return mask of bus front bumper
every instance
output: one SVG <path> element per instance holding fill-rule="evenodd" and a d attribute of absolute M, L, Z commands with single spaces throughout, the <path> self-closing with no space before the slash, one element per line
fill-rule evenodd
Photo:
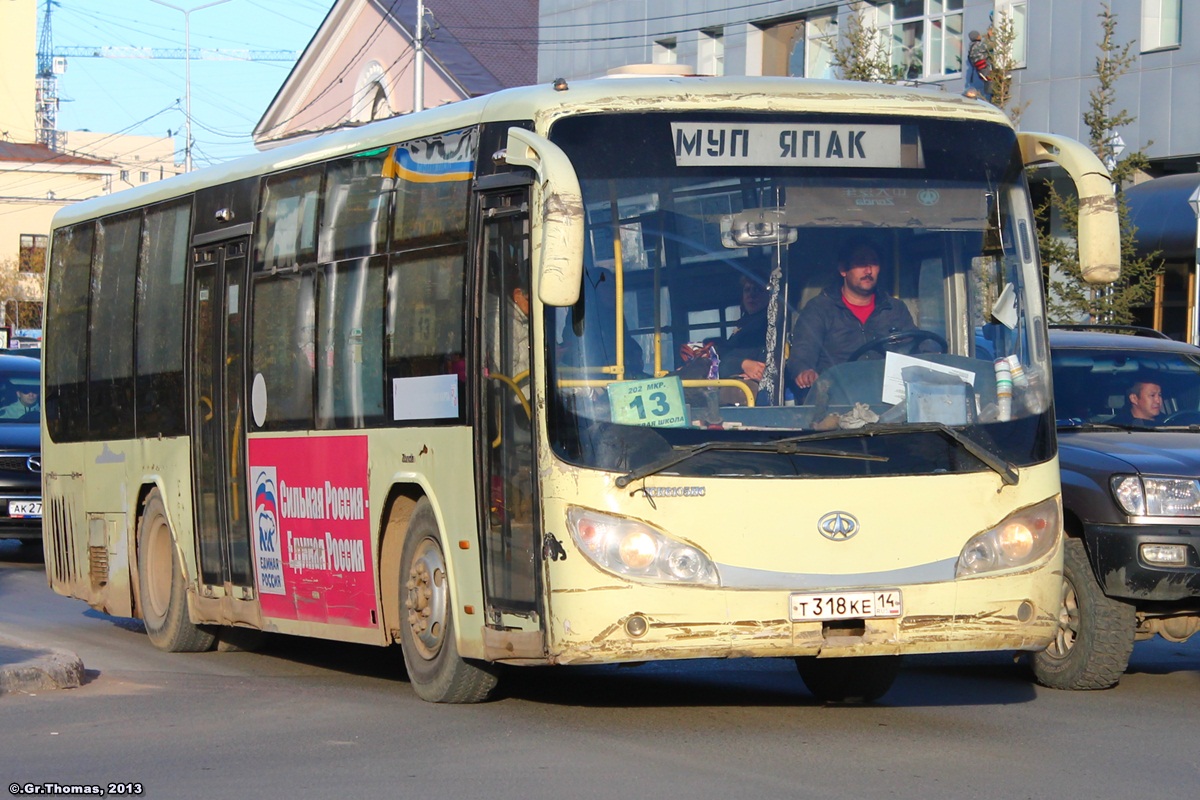
<path fill-rule="evenodd" d="M 562 664 L 588 664 L 692 658 L 821 656 L 832 657 L 1010 650 L 1035 651 L 1048 645 L 1057 630 L 1061 598 L 1061 578 L 1046 567 L 1032 572 L 965 579 L 937 584 L 882 588 L 901 592 L 902 610 L 899 616 L 796 621 L 793 617 L 791 592 L 736 592 L 693 587 L 667 593 L 674 602 L 664 602 L 663 592 L 631 591 L 628 585 L 588 590 L 585 598 L 568 592 L 552 598 L 552 632 L 549 643 L 549 661 Z"/>

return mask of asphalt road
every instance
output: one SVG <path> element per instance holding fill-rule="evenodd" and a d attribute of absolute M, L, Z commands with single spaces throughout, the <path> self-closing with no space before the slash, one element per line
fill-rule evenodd
<path fill-rule="evenodd" d="M 1137 644 L 1130 672 L 1115 690 L 1067 694 L 1034 686 L 1022 666 L 1005 654 L 912 658 L 883 701 L 871 706 L 825 706 L 810 698 L 788 660 L 678 662 L 630 667 L 545 668 L 512 671 L 499 700 L 475 706 L 434 706 L 414 697 L 394 650 L 272 636 L 259 653 L 165 654 L 153 649 L 136 621 L 111 618 L 49 591 L 39 562 L 23 558 L 15 546 L 0 542 L 0 634 L 76 651 L 88 669 L 81 689 L 0 696 L 0 775 L 5 784 L 140 784 L 143 797 L 702 798 L 1156 798 L 1195 798 L 1200 792 L 1200 755 L 1196 747 L 1200 700 L 1200 640 L 1177 645 L 1158 640 Z"/>

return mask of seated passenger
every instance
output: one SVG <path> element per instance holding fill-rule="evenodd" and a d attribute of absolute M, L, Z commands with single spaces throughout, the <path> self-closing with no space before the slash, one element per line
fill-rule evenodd
<path fill-rule="evenodd" d="M 769 291 L 757 278 L 743 274 L 740 278 L 741 291 L 740 314 L 737 329 L 727 338 L 706 338 L 703 356 L 686 365 L 682 374 L 687 377 L 731 379 L 744 381 L 753 395 L 757 395 L 766 369 L 766 343 L 768 323 Z M 746 395 L 738 388 L 727 386 L 720 390 L 719 401 L 721 405 L 740 405 L 746 403 Z M 718 365 L 715 371 L 711 370 L 710 346 L 716 353 Z M 702 368 L 701 362 L 710 366 Z"/>
<path fill-rule="evenodd" d="M 891 334 L 916 328 L 906 304 L 891 297 L 877 285 L 881 265 L 880 250 L 866 238 L 852 238 L 839 254 L 838 270 L 842 280 L 840 285 L 826 288 L 803 307 L 792 330 L 790 353 L 787 364 L 788 372 L 797 387 L 804 389 L 811 387 L 820 373 L 832 366 L 845 362 L 860 346 Z"/>
<path fill-rule="evenodd" d="M 1157 383 L 1139 378 L 1132 384 L 1126 393 L 1126 405 L 1116 413 L 1112 421 L 1113 424 L 1137 427 L 1154 427 L 1159 424 L 1158 417 L 1161 413 L 1163 404 L 1161 386 Z"/>
<path fill-rule="evenodd" d="M 767 313 L 769 294 L 767 288 L 754 278 L 744 275 L 740 277 L 741 289 L 741 315 L 738 321 L 738 328 L 725 340 L 714 340 L 720 360 L 719 371 L 720 377 L 744 379 L 752 383 L 751 388 L 755 391 L 764 374 L 766 357 Z"/>

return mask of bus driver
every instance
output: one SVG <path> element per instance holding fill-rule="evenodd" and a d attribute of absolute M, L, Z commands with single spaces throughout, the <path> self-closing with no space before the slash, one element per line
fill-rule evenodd
<path fill-rule="evenodd" d="M 828 287 L 806 304 L 793 328 L 787 368 L 797 387 L 804 389 L 811 387 L 820 373 L 829 367 L 845 362 L 854 351 L 864 344 L 900 331 L 912 330 L 915 325 L 906 305 L 890 296 L 877 286 L 881 263 L 879 249 L 866 238 L 853 238 L 839 251 L 838 270 L 842 280 L 840 287 Z"/>

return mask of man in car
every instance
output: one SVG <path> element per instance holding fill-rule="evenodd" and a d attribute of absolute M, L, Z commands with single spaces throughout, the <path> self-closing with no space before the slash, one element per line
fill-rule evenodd
<path fill-rule="evenodd" d="M 860 346 L 897 332 L 910 330 L 916 327 L 906 305 L 877 287 L 881 264 L 880 251 L 867 239 L 857 238 L 847 243 L 839 255 L 838 270 L 842 278 L 841 287 L 830 287 L 809 301 L 801 312 L 792 332 L 788 371 L 799 388 L 806 389 L 813 385 L 819 374 L 829 367 L 842 363 Z"/>
<path fill-rule="evenodd" d="M 1159 424 L 1158 417 L 1161 413 L 1163 404 L 1161 386 L 1151 381 L 1139 379 L 1130 386 L 1126 394 L 1126 405 L 1118 412 L 1113 421 L 1114 423 L 1139 427 L 1152 427 Z"/>
<path fill-rule="evenodd" d="M 7 419 L 22 419 L 27 414 L 39 411 L 39 388 L 36 386 L 16 387 L 17 400 L 0 409 L 0 418 Z"/>

